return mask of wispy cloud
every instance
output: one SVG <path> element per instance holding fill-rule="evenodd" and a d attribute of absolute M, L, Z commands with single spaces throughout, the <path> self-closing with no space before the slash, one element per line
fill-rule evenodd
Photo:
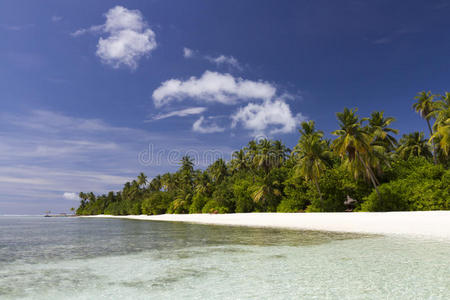
<path fill-rule="evenodd" d="M 154 120 L 159 120 L 168 118 L 176 116 L 179 117 L 183 117 L 187 116 L 200 114 L 204 112 L 208 108 L 204 107 L 190 107 L 192 108 L 188 108 L 180 110 L 170 112 L 162 114 L 158 114 L 151 119 Z"/>
<path fill-rule="evenodd" d="M 412 27 L 410 27 L 402 26 L 402 27 L 382 36 L 375 38 L 371 40 L 372 44 L 377 45 L 382 45 L 391 43 L 395 41 L 403 36 L 420 32 L 420 30 L 416 28 Z"/>
<path fill-rule="evenodd" d="M 192 128 L 194 132 L 202 133 L 205 134 L 221 132 L 225 131 L 225 128 L 219 126 L 213 122 L 205 121 L 205 119 L 202 115 L 197 121 L 195 121 Z"/>
<path fill-rule="evenodd" d="M 208 56 L 204 57 L 209 61 L 219 66 L 221 66 L 226 65 L 238 69 L 236 70 L 241 70 L 243 69 L 237 59 L 232 56 L 218 55 L 220 56 L 214 57 Z"/>
<path fill-rule="evenodd" d="M 145 56 L 149 55 L 157 46 L 155 34 L 144 20 L 142 13 L 138 10 L 129 10 L 121 6 L 117 6 L 112 8 L 105 14 L 106 20 L 105 24 L 92 26 L 86 29 L 79 29 L 71 34 L 76 37 L 82 35 L 88 32 L 99 33 L 104 33 L 107 35 L 105 38 L 101 37 L 98 42 L 96 54 L 104 64 L 110 65 L 114 68 L 118 68 L 122 66 L 126 66 L 133 70 L 137 68 L 140 59 Z"/>
<path fill-rule="evenodd" d="M 184 57 L 189 59 L 197 57 L 198 58 L 206 60 L 214 64 L 219 67 L 226 66 L 230 68 L 235 69 L 240 71 L 244 70 L 242 66 L 236 58 L 232 56 L 228 56 L 223 54 L 217 55 L 219 56 L 203 55 L 199 54 L 199 51 L 194 50 L 186 47 L 184 47 L 183 50 L 183 55 Z"/>
<path fill-rule="evenodd" d="M 62 16 L 57 16 L 55 15 L 51 17 L 51 21 L 56 23 L 61 21 L 63 18 Z"/>
<path fill-rule="evenodd" d="M 35 26 L 35 24 L 19 24 L 15 25 L 7 24 L 0 24 L 0 28 L 2 28 L 11 31 L 20 31 L 31 28 Z"/>
<path fill-rule="evenodd" d="M 65 211 L 76 204 L 70 201 L 65 201 L 64 193 L 77 193 L 81 191 L 100 193 L 120 189 L 125 182 L 131 180 L 141 171 L 146 173 L 150 178 L 160 173 L 175 170 L 186 148 L 202 157 L 202 153 L 211 153 L 211 145 L 205 141 L 200 140 L 190 133 L 189 127 L 183 132 L 158 133 L 148 130 L 116 126 L 102 120 L 74 117 L 60 113 L 43 110 L 36 110 L 25 113 L 0 113 L 0 189 L 2 193 L 0 200 L 0 213 L 37 213 L 49 209 L 53 211 Z M 218 148 L 221 154 L 231 154 L 232 150 L 224 146 Z M 195 108 L 190 112 L 197 112 L 203 109 Z M 203 166 L 205 162 L 199 158 L 199 163 Z M 149 157 L 150 147 L 153 154 Z M 142 157 L 143 152 L 146 156 Z"/>

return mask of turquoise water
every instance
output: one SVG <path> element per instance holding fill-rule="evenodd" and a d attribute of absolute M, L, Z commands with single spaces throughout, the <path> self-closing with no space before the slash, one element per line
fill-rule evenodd
<path fill-rule="evenodd" d="M 275 230 L 185 224 L 179 223 L 103 219 L 23 217 L 0 217 L 0 299 L 9 299 L 238 299 L 448 299 L 450 292 L 450 242 L 412 238 L 302 231 Z"/>

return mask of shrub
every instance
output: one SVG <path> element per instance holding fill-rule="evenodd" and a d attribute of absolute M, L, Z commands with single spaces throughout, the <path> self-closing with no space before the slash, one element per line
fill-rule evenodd
<path fill-rule="evenodd" d="M 158 191 L 159 192 L 154 192 L 142 202 L 142 206 L 141 206 L 143 215 L 144 214 L 151 215 L 163 214 L 167 212 L 169 205 L 171 202 L 173 196 L 170 194 L 171 193 Z"/>
<path fill-rule="evenodd" d="M 189 213 L 193 214 L 194 213 L 202 213 L 202 210 L 205 205 L 208 201 L 208 197 L 200 193 L 196 193 L 193 198 L 192 203 L 189 208 Z"/>
<path fill-rule="evenodd" d="M 381 201 L 374 190 L 365 200 L 361 208 L 364 211 L 381 211 L 404 210 L 435 210 L 450 209 L 450 170 L 445 170 L 442 165 L 436 165 L 420 157 L 411 159 L 407 161 L 400 161 L 395 163 L 389 173 L 392 180 L 379 186 L 379 190 L 381 195 Z"/>
<path fill-rule="evenodd" d="M 227 213 L 229 212 L 228 208 L 222 205 L 217 201 L 213 199 L 210 199 L 203 208 L 202 211 L 202 213 L 221 213 L 219 214 Z"/>
<path fill-rule="evenodd" d="M 356 181 L 347 170 L 342 166 L 339 167 L 327 170 L 319 180 L 319 185 L 322 196 L 322 202 L 317 191 L 317 190 L 313 184 L 309 184 L 309 190 L 312 196 L 311 199 L 311 205 L 310 209 L 318 209 L 324 211 L 335 212 L 345 211 L 346 208 L 344 204 L 347 198 L 347 195 L 358 201 L 359 206 L 364 197 L 371 193 L 371 187 L 365 182 L 361 181 Z"/>
<path fill-rule="evenodd" d="M 217 207 L 221 207 L 226 208 L 227 212 L 234 212 L 235 208 L 235 201 L 234 194 L 233 194 L 231 182 L 229 180 L 225 180 L 220 184 L 218 185 L 216 189 L 213 193 L 212 198 L 217 204 Z"/>
<path fill-rule="evenodd" d="M 250 188 L 252 185 L 252 179 L 248 177 L 237 178 L 232 186 L 236 209 L 235 207 L 235 212 L 239 213 L 250 212 L 254 210 L 254 204 L 253 200 L 251 196 Z"/>
<path fill-rule="evenodd" d="M 284 191 L 285 195 L 280 203 L 277 208 L 277 212 L 295 212 L 304 211 L 310 203 L 310 198 L 308 185 L 306 183 L 302 178 L 295 177 L 291 177 L 284 182 Z"/>

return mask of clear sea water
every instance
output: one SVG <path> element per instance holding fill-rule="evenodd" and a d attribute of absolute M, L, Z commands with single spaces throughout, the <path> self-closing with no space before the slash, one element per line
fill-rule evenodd
<path fill-rule="evenodd" d="M 367 235 L 229 227 L 177 223 L 107 219 L 21 217 L 0 217 L 0 299 L 7 299 L 450 299 L 450 241 L 373 235 Z"/>

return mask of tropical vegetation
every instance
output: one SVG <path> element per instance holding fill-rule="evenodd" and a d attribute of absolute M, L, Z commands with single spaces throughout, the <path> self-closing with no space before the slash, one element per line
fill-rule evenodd
<path fill-rule="evenodd" d="M 397 139 L 399 131 L 392 127 L 396 119 L 384 115 L 382 111 L 375 111 L 368 117 L 359 117 L 357 109 L 346 109 L 336 114 L 339 129 L 332 132 L 334 139 L 327 139 L 322 131 L 316 129 L 314 121 L 300 123 L 298 143 L 291 150 L 279 140 L 252 140 L 244 147 L 234 152 L 229 162 L 219 158 L 205 169 L 195 169 L 193 159 L 187 155 L 182 158 L 178 171 L 156 176 L 150 180 L 142 172 L 135 180 L 126 183 L 121 191 L 98 195 L 91 192 L 78 194 L 82 202 L 76 211 L 78 215 L 110 214 L 115 215 L 180 213 L 289 212 L 385 211 L 402 210 L 450 210 L 450 172 L 449 168 L 450 142 L 450 93 L 436 95 L 429 92 L 419 92 L 412 107 L 425 121 L 429 136 L 422 132 L 410 132 Z M 348 205 L 348 199 L 356 200 L 353 206 Z"/>

